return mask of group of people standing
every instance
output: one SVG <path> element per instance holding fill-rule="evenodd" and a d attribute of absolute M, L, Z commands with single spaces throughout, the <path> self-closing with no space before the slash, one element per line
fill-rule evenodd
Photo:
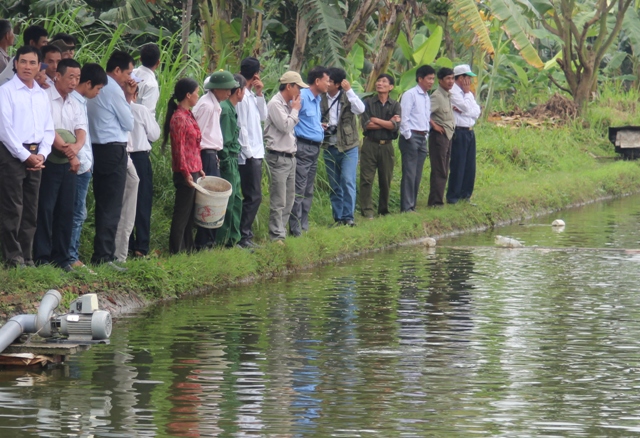
<path fill-rule="evenodd" d="M 417 69 L 415 87 L 404 93 L 400 103 L 389 98 L 394 86 L 394 77 L 383 73 L 376 80 L 376 94 L 362 101 L 354 92 L 343 69 L 316 67 L 310 70 L 305 82 L 297 71 L 288 71 L 280 77 L 278 90 L 267 105 L 263 95 L 259 60 L 247 57 L 241 63 L 241 73 L 236 75 L 223 71 L 214 73 L 205 83 L 206 94 L 198 99 L 199 84 L 191 79 L 180 79 L 169 104 L 165 130 L 165 142 L 171 137 L 176 201 L 170 239 L 173 252 L 206 246 L 207 242 L 196 237 L 195 244 L 191 241 L 196 180 L 199 176 L 210 175 L 221 176 L 232 183 L 233 193 L 223 227 L 211 242 L 248 248 L 255 246 L 251 226 L 261 199 L 260 187 L 262 160 L 267 162 L 270 185 L 269 237 L 281 244 L 287 235 L 296 237 L 308 230 L 318 160 L 322 151 L 331 191 L 332 214 L 336 225 L 355 226 L 357 165 L 360 161 L 360 204 L 363 216 L 372 219 L 375 213 L 372 196 L 373 183 L 377 171 L 379 184 L 378 215 L 389 214 L 389 196 L 394 164 L 394 140 L 400 135 L 399 147 L 402 157 L 401 212 L 415 211 L 424 162 L 429 155 L 431 163 L 429 206 L 443 206 L 448 179 L 446 201 L 451 204 L 470 199 L 474 189 L 476 148 L 473 127 L 480 115 L 480 108 L 471 89 L 471 79 L 474 75 L 468 65 L 440 69 L 437 73 L 439 85 L 432 95 L 428 94 L 436 79 L 435 69 L 425 65 Z M 221 171 L 211 166 L 213 154 L 218 155 Z M 362 147 L 359 117 L 364 138 Z"/>
<path fill-rule="evenodd" d="M 263 160 L 268 171 L 270 200 L 269 238 L 281 244 L 287 235 L 299 236 L 308 229 L 318 161 L 321 149 L 331 190 L 332 213 L 336 225 L 355 226 L 357 165 L 360 161 L 360 204 L 363 217 L 374 218 L 372 192 L 376 171 L 380 190 L 377 211 L 381 216 L 389 213 L 389 194 L 394 164 L 394 140 L 400 136 L 399 146 L 402 157 L 401 212 L 415 211 L 424 162 L 429 155 L 431 163 L 429 206 L 442 206 L 448 178 L 447 203 L 470 199 L 475 177 L 475 141 L 473 127 L 481 112 L 471 91 L 471 69 L 466 65 L 438 70 L 439 87 L 429 96 L 437 72 L 429 66 L 421 66 L 416 73 L 417 85 L 404 93 L 399 103 L 390 98 L 395 78 L 383 73 L 376 80 L 376 93 L 362 101 L 353 90 L 343 69 L 316 67 L 310 70 L 305 83 L 299 73 L 291 70 L 280 76 L 278 91 L 266 104 L 259 60 L 252 57 L 241 60 L 239 75 L 220 69 L 209 76 L 202 85 L 187 77 L 179 80 L 167 105 L 163 145 L 170 141 L 173 176 L 176 194 L 169 241 L 170 253 L 205 249 L 215 246 L 255 248 L 252 229 L 262 198 Z M 133 56 L 123 51 L 112 52 L 105 69 L 91 62 L 82 66 L 74 60 L 76 39 L 64 33 L 50 37 L 41 26 L 30 26 L 23 33 L 24 44 L 11 59 L 6 50 L 16 41 L 9 21 L 0 20 L 0 242 L 5 265 L 19 267 L 49 263 L 68 271 L 87 268 L 78 258 L 79 237 L 86 215 L 86 199 L 91 179 L 96 204 L 94 250 L 91 263 L 104 263 L 118 271 L 127 270 L 119 264 L 129 256 L 144 257 L 149 251 L 153 187 L 153 174 L 150 158 L 151 144 L 162 136 L 154 114 L 160 94 L 155 72 L 160 64 L 161 52 L 155 43 L 140 47 L 140 66 L 134 69 Z M 232 191 L 223 225 L 217 231 L 194 226 L 196 183 L 202 176 L 220 176 L 231 183 Z"/>
<path fill-rule="evenodd" d="M 73 36 L 62 33 L 50 38 L 46 30 L 37 24 L 26 28 L 23 34 L 24 46 L 20 47 L 12 58 L 7 56 L 7 48 L 15 42 L 11 24 L 0 19 L 0 61 L 5 66 L 0 73 L 0 241 L 4 264 L 10 268 L 50 264 L 69 272 L 81 269 L 89 270 L 79 258 L 80 235 L 86 216 L 86 199 L 92 179 L 95 202 L 95 234 L 92 264 L 105 264 L 118 271 L 127 271 L 115 261 L 125 262 L 128 255 L 145 256 L 149 250 L 153 178 L 149 156 L 152 142 L 160 138 L 160 128 L 154 117 L 159 91 L 154 71 L 160 65 L 160 49 L 154 44 L 144 45 L 140 51 L 141 66 L 134 70 L 134 59 L 126 52 L 116 51 L 111 54 L 105 69 L 94 63 L 79 64 L 74 58 L 77 41 Z"/>

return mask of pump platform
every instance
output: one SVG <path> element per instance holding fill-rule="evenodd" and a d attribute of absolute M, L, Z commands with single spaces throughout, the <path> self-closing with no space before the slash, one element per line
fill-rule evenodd
<path fill-rule="evenodd" d="M 14 343 L 7 347 L 0 355 L 0 366 L 19 367 L 44 366 L 50 363 L 56 364 L 65 362 L 68 356 L 83 351 L 89 350 L 93 344 L 104 344 L 109 343 L 108 340 L 84 342 L 80 343 L 76 341 L 58 340 L 52 340 L 50 341 L 42 341 L 23 343 Z"/>

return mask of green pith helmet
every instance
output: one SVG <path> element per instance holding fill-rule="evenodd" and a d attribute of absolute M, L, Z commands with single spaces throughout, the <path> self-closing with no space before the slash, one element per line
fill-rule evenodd
<path fill-rule="evenodd" d="M 74 144 L 77 140 L 75 135 L 71 131 L 64 129 L 56 129 L 56 133 L 60 135 L 64 142 L 70 144 Z M 66 160 L 66 155 L 61 151 L 53 147 L 51 152 L 55 157 L 62 158 Z"/>
<path fill-rule="evenodd" d="M 76 137 L 71 131 L 64 129 L 56 129 L 56 131 L 66 143 L 73 144 L 77 141 Z"/>
<path fill-rule="evenodd" d="M 233 74 L 228 71 L 223 70 L 219 70 L 211 74 L 211 75 L 208 79 L 208 81 L 205 85 L 205 89 L 228 89 L 239 88 L 239 83 L 233 78 Z"/>

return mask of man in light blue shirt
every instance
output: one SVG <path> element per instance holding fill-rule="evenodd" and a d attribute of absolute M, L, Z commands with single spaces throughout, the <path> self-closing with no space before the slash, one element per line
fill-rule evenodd
<path fill-rule="evenodd" d="M 399 147 L 402 157 L 401 202 L 401 212 L 415 211 L 424 163 L 428 155 L 427 140 L 429 129 L 430 110 L 431 106 L 428 92 L 433 86 L 435 79 L 435 71 L 431 66 L 423 65 L 416 70 L 416 86 L 408 90 L 403 94 L 400 102 L 403 116 L 400 126 L 400 132 Z"/>
<path fill-rule="evenodd" d="M 324 138 L 324 127 L 322 126 L 320 104 L 322 94 L 328 92 L 329 82 L 329 72 L 326 68 L 319 66 L 312 69 L 308 74 L 307 81 L 309 88 L 302 90 L 300 96 L 302 106 L 299 115 L 299 121 L 295 128 L 295 133 L 297 141 L 295 191 L 295 198 L 289 221 L 290 234 L 295 237 L 300 236 L 303 231 L 309 231 L 308 216 L 312 203 L 317 165 L 321 144 Z"/>
<path fill-rule="evenodd" d="M 133 90 L 137 84 L 132 80 L 133 58 L 127 52 L 115 51 L 108 60 L 106 70 L 109 81 L 97 97 L 87 102 L 87 106 L 94 159 L 94 168 L 95 226 L 94 251 L 91 261 L 96 264 L 107 263 L 118 272 L 125 269 L 113 264 L 115 257 L 115 239 L 122 207 L 122 203 L 126 180 L 128 155 L 126 149 L 129 132 L 133 130 L 134 120 L 130 107 L 125 98 L 124 88 L 129 87 Z"/>

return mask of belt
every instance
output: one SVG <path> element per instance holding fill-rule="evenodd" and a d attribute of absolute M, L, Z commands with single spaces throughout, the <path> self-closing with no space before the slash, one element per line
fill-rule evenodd
<path fill-rule="evenodd" d="M 92 143 L 92 146 L 119 146 L 126 147 L 128 143 L 124 142 L 109 142 L 107 143 L 102 143 L 104 144 L 96 143 Z"/>
<path fill-rule="evenodd" d="M 321 142 L 311 140 L 301 137 L 296 137 L 298 141 L 299 141 L 315 146 L 319 146 L 323 143 Z"/>
<path fill-rule="evenodd" d="M 381 140 L 373 139 L 369 137 L 364 137 L 368 140 L 375 143 L 383 145 L 392 143 L 393 140 Z"/>
<path fill-rule="evenodd" d="M 131 155 L 136 154 L 145 154 L 149 155 L 151 152 L 151 150 L 148 150 L 144 151 L 136 151 L 128 153 Z"/>
<path fill-rule="evenodd" d="M 38 146 L 40 146 L 36 143 L 30 143 L 32 144 L 27 143 L 24 143 L 23 146 L 26 150 L 32 154 L 37 154 L 38 152 Z"/>
<path fill-rule="evenodd" d="M 455 129 L 457 130 L 472 131 L 473 129 L 473 127 L 460 127 L 456 126 Z"/>
<path fill-rule="evenodd" d="M 411 130 L 412 133 L 421 135 L 426 136 L 428 135 L 428 131 L 421 131 L 415 130 Z"/>
<path fill-rule="evenodd" d="M 295 156 L 295 153 L 289 153 L 267 149 L 267 153 L 283 157 L 292 158 L 296 157 Z"/>

